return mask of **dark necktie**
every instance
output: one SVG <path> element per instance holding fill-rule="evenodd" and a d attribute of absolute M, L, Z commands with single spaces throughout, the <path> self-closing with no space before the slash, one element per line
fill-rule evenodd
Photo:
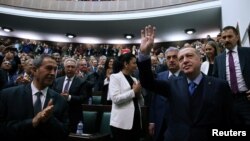
<path fill-rule="evenodd" d="M 177 77 L 173 74 L 168 78 L 171 79 L 175 78 Z"/>
<path fill-rule="evenodd" d="M 65 81 L 67 81 L 64 87 L 64 91 L 62 92 L 68 92 L 69 90 L 69 86 L 71 79 L 69 78 Z"/>
<path fill-rule="evenodd" d="M 42 92 L 38 92 L 35 94 L 37 97 L 37 98 L 34 105 L 34 115 L 35 115 L 41 111 L 42 109 L 42 107 L 41 98 L 40 98 L 42 94 Z"/>
<path fill-rule="evenodd" d="M 189 94 L 192 96 L 193 95 L 196 88 L 196 82 L 195 84 L 192 80 L 189 84 L 188 89 L 189 87 Z"/>
<path fill-rule="evenodd" d="M 232 55 L 232 52 L 234 51 L 229 51 L 229 58 L 228 56 L 229 62 L 229 69 L 230 79 L 231 89 L 234 94 L 236 94 L 238 91 L 238 87 L 236 73 L 235 68 L 234 59 Z"/>

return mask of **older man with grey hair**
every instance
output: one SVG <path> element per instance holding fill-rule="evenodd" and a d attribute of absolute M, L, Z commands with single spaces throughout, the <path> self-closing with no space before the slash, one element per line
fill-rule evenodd
<path fill-rule="evenodd" d="M 53 89 L 59 93 L 68 101 L 69 105 L 69 111 L 70 127 L 70 131 L 72 132 L 76 132 L 77 124 L 79 121 L 83 121 L 82 108 L 81 104 L 86 103 L 88 97 L 86 91 L 85 85 L 85 81 L 81 78 L 75 75 L 76 74 L 77 66 L 77 62 L 75 59 L 71 58 L 67 58 L 64 62 L 65 74 L 65 76 L 60 77 L 55 80 L 53 87 Z"/>
<path fill-rule="evenodd" d="M 168 100 L 167 98 L 160 95 L 154 94 L 152 97 L 152 102 L 150 108 L 150 116 L 149 131 L 150 135 L 152 135 L 154 141 L 160 141 L 164 140 L 164 133 L 166 130 L 168 125 L 170 109 Z M 177 57 L 178 55 L 179 49 L 175 47 L 169 47 L 165 52 L 166 64 L 168 68 L 168 70 L 162 72 L 157 74 L 157 79 L 165 81 L 169 79 L 172 79 L 172 77 L 176 77 L 181 76 L 184 74 L 180 72 L 179 62 Z"/>

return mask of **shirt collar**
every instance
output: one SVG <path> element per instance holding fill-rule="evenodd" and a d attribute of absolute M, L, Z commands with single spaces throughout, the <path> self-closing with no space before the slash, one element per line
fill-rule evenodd
<path fill-rule="evenodd" d="M 237 44 L 231 51 L 237 53 L 238 52 L 237 48 L 238 48 Z M 226 48 L 226 53 L 228 54 L 230 50 Z"/>
<path fill-rule="evenodd" d="M 173 73 L 169 71 L 169 77 L 173 75 L 175 75 L 177 78 L 179 76 L 180 70 L 176 71 L 178 72 Z"/>
<path fill-rule="evenodd" d="M 39 91 L 35 86 L 33 82 L 31 84 L 32 95 L 35 95 L 38 91 L 39 93 Z M 46 89 L 45 87 L 42 91 L 41 89 L 40 92 L 42 92 L 42 94 L 46 97 L 47 92 L 48 88 L 47 86 Z"/>
<path fill-rule="evenodd" d="M 65 77 L 65 81 L 69 79 L 70 79 L 71 82 L 74 78 L 75 76 L 74 74 L 74 76 L 70 78 L 66 76 Z"/>
<path fill-rule="evenodd" d="M 201 72 L 192 82 L 193 82 L 198 85 L 199 85 L 200 81 L 201 83 L 201 81 L 203 77 Z M 188 84 L 192 81 L 191 80 L 187 78 Z"/>

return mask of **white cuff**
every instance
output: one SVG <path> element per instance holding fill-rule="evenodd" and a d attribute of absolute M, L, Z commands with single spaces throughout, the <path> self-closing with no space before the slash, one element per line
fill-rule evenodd
<path fill-rule="evenodd" d="M 71 95 L 69 95 L 67 101 L 70 101 L 71 99 Z"/>

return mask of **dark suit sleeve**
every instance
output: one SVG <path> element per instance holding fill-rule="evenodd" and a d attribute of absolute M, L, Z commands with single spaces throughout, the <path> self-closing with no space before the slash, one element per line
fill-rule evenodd
<path fill-rule="evenodd" d="M 229 85 L 226 81 L 222 84 L 224 84 L 224 92 L 221 92 L 225 95 L 223 96 L 224 98 L 223 108 L 225 112 L 224 116 L 225 122 L 226 127 L 231 127 L 232 119 L 232 115 L 233 103 L 233 99 L 232 95 L 233 95 Z"/>
<path fill-rule="evenodd" d="M 143 87 L 158 94 L 158 93 L 164 95 L 162 96 L 167 96 L 168 90 L 169 90 L 169 86 L 168 81 L 156 80 L 154 78 L 151 68 L 151 64 L 150 59 L 147 59 L 147 60 L 140 62 L 139 61 L 137 62 L 139 71 L 139 74 L 140 82 L 142 86 Z"/>
<path fill-rule="evenodd" d="M 68 105 L 65 99 L 59 95 L 58 95 L 53 98 L 54 104 L 54 113 L 51 118 L 50 118 L 44 123 L 38 126 L 37 128 L 40 129 L 41 133 L 48 137 L 50 137 L 53 139 L 64 139 L 68 136 L 69 132 L 69 126 L 68 109 Z"/>
<path fill-rule="evenodd" d="M 156 108 L 155 107 L 156 103 L 155 105 L 156 101 L 156 97 L 155 93 L 152 97 L 151 102 L 151 104 L 149 108 L 149 123 L 155 123 L 155 117 L 156 119 L 155 114 L 156 116 L 155 112 Z"/>
<path fill-rule="evenodd" d="M 29 136 L 35 136 L 35 132 L 33 127 L 32 124 L 32 117 L 28 117 L 17 119 L 8 119 L 8 105 L 9 99 L 14 99 L 14 97 L 12 95 L 13 91 L 9 89 L 7 90 L 5 89 L 0 92 L 0 137 L 3 138 L 15 138 Z M 18 110 L 22 110 L 20 109 L 15 109 Z M 12 114 L 14 113 L 9 113 Z M 11 98 L 8 98 L 9 97 Z"/>
<path fill-rule="evenodd" d="M 3 70 L 1 68 L 0 71 L 0 90 L 4 87 L 5 83 L 5 74 Z"/>
<path fill-rule="evenodd" d="M 70 93 L 71 97 L 70 103 L 77 103 L 82 104 L 86 102 L 88 97 L 87 92 L 87 81 L 83 81 L 81 78 L 77 78 L 77 83 L 78 83 L 80 84 L 76 87 L 77 86 L 70 86 L 74 89 L 75 89 L 73 93 Z"/>

